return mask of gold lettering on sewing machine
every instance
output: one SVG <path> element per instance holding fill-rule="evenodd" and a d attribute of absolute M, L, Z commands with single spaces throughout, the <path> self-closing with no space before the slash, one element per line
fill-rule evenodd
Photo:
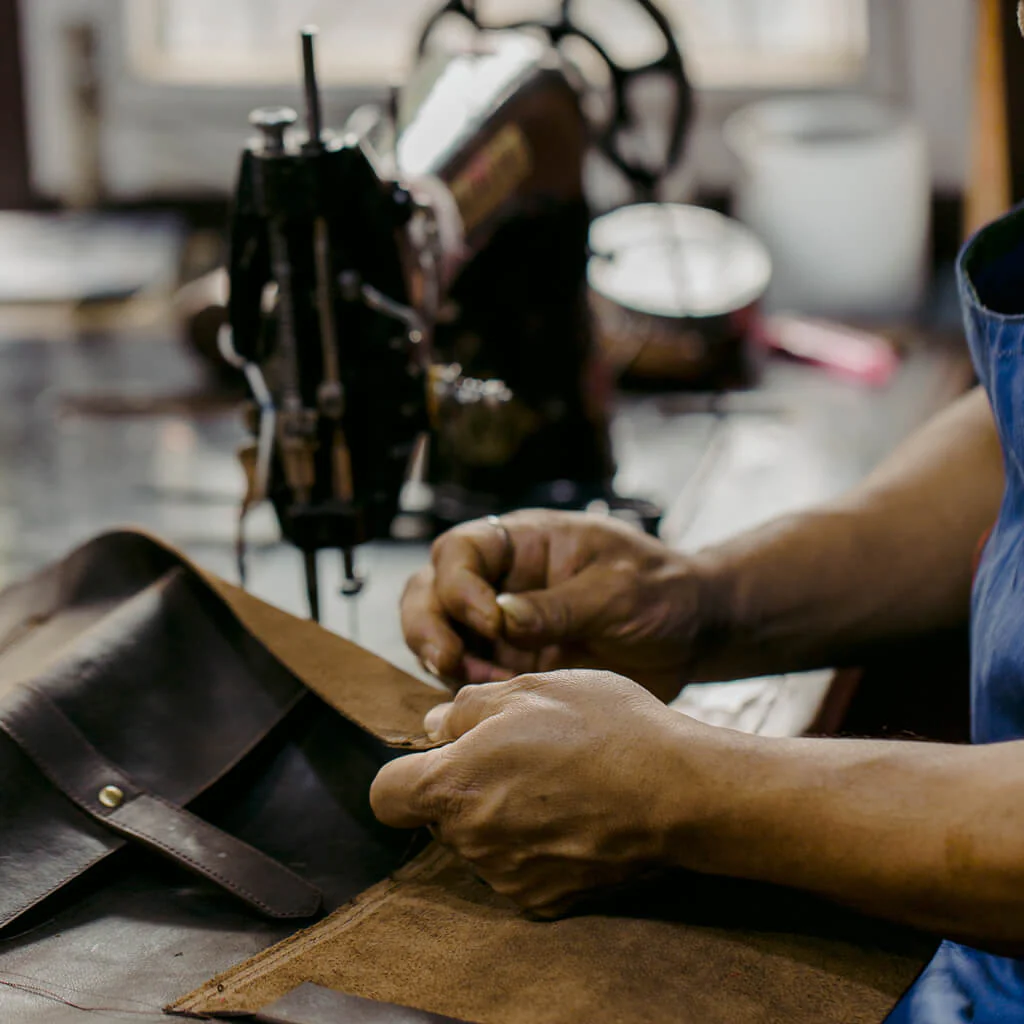
<path fill-rule="evenodd" d="M 483 224 L 519 187 L 531 174 L 533 167 L 532 155 L 526 137 L 517 124 L 507 124 L 474 156 L 451 184 L 451 190 L 460 211 L 467 234 Z"/>

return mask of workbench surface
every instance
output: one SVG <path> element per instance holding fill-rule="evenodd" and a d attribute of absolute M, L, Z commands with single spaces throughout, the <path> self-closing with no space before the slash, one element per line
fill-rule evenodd
<path fill-rule="evenodd" d="M 205 394 L 205 372 L 165 325 L 97 331 L 68 328 L 54 341 L 53 324 L 11 326 L 0 315 L 0 586 L 32 571 L 103 529 L 134 523 L 154 531 L 224 577 L 237 580 L 233 543 L 243 479 L 233 452 L 244 436 L 235 403 Z M 620 492 L 654 499 L 667 510 L 662 532 L 668 543 L 690 550 L 776 516 L 833 497 L 857 482 L 911 431 L 970 384 L 970 371 L 963 345 L 915 343 L 894 381 L 886 389 L 872 389 L 832 378 L 817 369 L 778 360 L 768 362 L 759 388 L 717 396 L 680 395 L 620 397 L 613 429 Z M 415 672 L 418 667 L 401 642 L 396 604 L 405 580 L 427 558 L 425 544 L 374 543 L 359 550 L 359 566 L 370 582 L 357 600 L 339 596 L 340 557 L 321 554 L 324 624 Z M 265 507 L 250 516 L 250 586 L 254 593 L 292 612 L 306 614 L 299 554 L 279 543 L 272 513 Z"/>
<path fill-rule="evenodd" d="M 13 329 L 0 314 L 0 585 L 21 577 L 104 529 L 134 523 L 155 531 L 206 567 L 234 579 L 234 532 L 243 480 L 233 452 L 243 437 L 236 404 L 202 394 L 205 374 L 166 327 L 138 325 L 129 330 L 85 330 L 69 321 L 58 331 L 51 319 Z M 898 376 L 885 391 L 871 391 L 792 363 L 772 362 L 756 390 L 711 398 L 702 396 L 628 397 L 620 400 L 613 430 L 623 492 L 651 497 L 666 507 L 665 539 L 681 548 L 694 548 L 779 514 L 832 497 L 855 483 L 907 434 L 970 383 L 965 350 L 955 343 L 950 346 L 913 345 Z M 423 674 L 401 641 L 397 602 L 406 578 L 426 559 L 426 545 L 377 543 L 359 551 L 360 568 L 370 583 L 355 601 L 339 596 L 340 558 L 323 555 L 324 623 L 413 672 Z M 267 925 L 239 921 L 218 947 L 218 963 L 166 958 L 157 947 L 140 959 L 133 997 L 102 1003 L 104 1019 L 162 1019 L 148 1008 L 188 990 L 282 935 Z M 95 1019 L 100 995 L 80 987 L 77 978 L 39 978 L 33 971 L 33 936 L 0 943 L 0 1017 L 59 1024 Z M 681 706 L 691 713 L 762 732 L 792 732 L 821 694 L 826 681 L 778 681 L 721 690 L 706 701 L 684 695 Z M 273 516 L 265 509 L 252 517 L 251 589 L 259 596 L 301 615 L 305 611 L 300 556 L 277 542 Z M 110 937 L 83 906 L 74 949 L 87 949 L 92 935 Z M 187 947 L 187 921 L 180 942 Z"/>

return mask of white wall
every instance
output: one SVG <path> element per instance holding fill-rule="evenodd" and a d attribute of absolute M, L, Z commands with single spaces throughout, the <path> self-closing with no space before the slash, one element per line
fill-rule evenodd
<path fill-rule="evenodd" d="M 84 17 L 95 18 L 99 26 L 107 117 L 102 142 L 108 190 L 115 197 L 132 198 L 161 193 L 224 191 L 231 187 L 239 149 L 246 136 L 246 112 L 260 103 L 291 99 L 280 89 L 176 88 L 135 81 L 127 67 L 120 5 L 131 0 L 21 0 L 27 55 L 30 144 L 34 184 L 42 194 L 63 198 L 72 190 L 75 175 L 74 134 L 67 102 L 67 74 L 60 46 L 61 26 Z M 864 83 L 868 90 L 908 102 L 929 131 L 937 188 L 959 190 L 966 181 L 973 56 L 973 0 L 873 0 L 873 58 Z M 721 139 L 721 120 L 752 96 L 718 93 L 702 97 L 700 121 L 694 136 L 691 171 L 701 185 L 720 188 L 730 183 L 734 167 Z M 352 98 L 328 95 L 328 107 L 335 121 Z M 889 17 L 901 10 L 905 19 Z"/>
<path fill-rule="evenodd" d="M 973 102 L 974 24 L 974 0 L 872 0 L 873 25 L 872 58 L 861 88 L 909 107 L 926 128 L 930 142 L 934 183 L 938 191 L 959 192 L 966 184 L 971 111 Z M 749 95 L 718 94 L 704 97 L 692 147 L 699 182 L 715 188 L 729 187 L 735 166 L 721 137 L 720 124 L 729 113 L 755 98 Z"/>
<path fill-rule="evenodd" d="M 927 129 L 932 149 L 933 171 L 937 187 L 948 190 L 961 190 L 966 183 L 969 158 L 970 121 L 973 102 L 974 28 L 975 0 L 903 0 L 906 4 L 906 24 L 911 58 L 907 66 L 907 91 L 910 104 Z M 1020 58 L 1024 61 L 1024 41 Z"/>

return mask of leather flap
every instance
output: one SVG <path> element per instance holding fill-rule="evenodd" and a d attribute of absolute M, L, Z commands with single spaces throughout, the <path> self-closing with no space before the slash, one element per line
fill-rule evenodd
<path fill-rule="evenodd" d="M 307 693 L 295 670 L 356 724 L 390 721 L 377 735 L 386 742 L 410 745 L 422 740 L 422 716 L 441 696 L 371 654 L 268 606 L 224 582 L 200 572 L 175 551 L 140 533 L 122 532 L 98 538 L 35 577 L 0 593 L 0 716 L 9 722 L 25 699 L 24 683 L 41 696 L 70 734 L 84 739 L 77 762 L 60 766 L 55 745 L 27 742 L 22 727 L 18 743 L 0 729 L 0 857 L 5 865 L 4 886 L 0 887 L 0 928 L 123 846 L 130 836 L 227 885 L 267 912 L 306 916 L 315 911 L 313 890 L 291 873 L 181 810 L 232 770 L 283 721 Z M 99 777 L 114 779 L 127 798 L 113 815 L 95 801 Z M 275 636 L 280 649 L 271 651 L 252 635 Z"/>
<path fill-rule="evenodd" d="M 22 685 L 0 711 L 0 727 L 59 790 L 79 808 L 118 835 L 136 840 L 234 893 L 256 909 L 273 918 L 307 918 L 316 914 L 323 900 L 318 890 L 272 859 L 176 805 L 149 792 L 98 753 L 87 740 L 46 696 L 29 687 Z"/>
<path fill-rule="evenodd" d="M 265 1011 L 306 981 L 352 995 L 482 1024 L 572 1024 L 595 1021 L 682 1024 L 877 1024 L 886 1017 L 934 952 L 936 942 L 884 923 L 869 921 L 804 895 L 754 884 L 675 873 L 650 878 L 597 901 L 583 914 L 554 921 L 532 920 L 482 882 L 454 854 L 436 845 L 331 916 L 217 977 L 170 1007 L 173 1013 L 224 1018 Z"/>

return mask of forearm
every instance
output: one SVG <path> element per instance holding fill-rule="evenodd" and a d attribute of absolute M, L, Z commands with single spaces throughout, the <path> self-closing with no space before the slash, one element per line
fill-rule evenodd
<path fill-rule="evenodd" d="M 695 679 L 720 679 L 855 662 L 870 647 L 964 622 L 969 608 L 972 556 L 983 533 L 995 521 L 1004 485 L 1002 458 L 987 399 L 979 389 L 962 399 L 910 440 L 855 491 L 829 507 L 784 519 L 698 554 L 693 562 L 702 581 L 704 629 L 691 675 Z"/>
<path fill-rule="evenodd" d="M 816 740 L 770 741 L 722 733 L 719 750 L 698 769 L 708 779 L 696 812 L 667 832 L 674 861 L 693 870 L 770 882 L 811 891 L 864 912 L 1012 956 L 1024 954 L 1024 820 L 1019 797 L 1024 788 L 1024 743 L 974 748 L 887 742 Z M 680 760 L 693 769 L 693 743 L 681 736 Z"/>

